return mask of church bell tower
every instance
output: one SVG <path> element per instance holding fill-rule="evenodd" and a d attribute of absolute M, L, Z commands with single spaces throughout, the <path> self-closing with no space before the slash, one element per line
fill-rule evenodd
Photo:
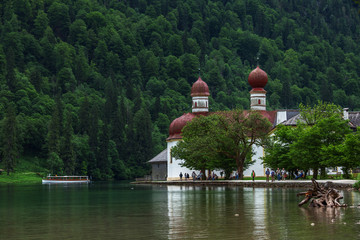
<path fill-rule="evenodd" d="M 250 92 L 250 103 L 251 101 L 250 109 L 253 110 L 266 110 L 266 92 L 264 89 L 265 85 L 267 84 L 268 78 L 267 74 L 261 68 L 260 70 L 259 66 L 255 69 L 249 74 L 248 81 L 252 88 Z"/>

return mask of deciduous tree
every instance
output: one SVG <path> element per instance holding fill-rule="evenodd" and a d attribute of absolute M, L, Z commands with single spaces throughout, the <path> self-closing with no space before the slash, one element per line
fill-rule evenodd
<path fill-rule="evenodd" d="M 247 165 L 251 164 L 249 158 L 253 153 L 253 147 L 256 145 L 261 145 L 266 139 L 271 128 L 271 123 L 257 111 L 245 111 L 235 110 L 228 112 L 220 112 L 216 114 L 219 116 L 211 116 L 209 120 L 200 117 L 187 124 L 183 130 L 184 141 L 179 143 L 179 147 L 175 147 L 175 153 L 178 158 L 184 158 L 184 165 L 203 170 L 207 168 L 213 169 L 220 168 L 219 163 L 217 159 L 221 159 L 225 163 L 220 167 L 225 170 L 231 170 L 235 165 L 241 180 L 243 177 L 243 172 Z M 232 164 L 227 161 L 231 159 Z M 199 121 L 204 121 L 203 125 Z"/>

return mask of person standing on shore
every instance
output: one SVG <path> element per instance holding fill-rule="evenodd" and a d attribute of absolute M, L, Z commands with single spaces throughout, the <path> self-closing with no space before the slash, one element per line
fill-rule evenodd
<path fill-rule="evenodd" d="M 278 182 L 279 181 L 281 180 L 281 172 L 279 168 L 277 168 L 276 173 Z"/>
<path fill-rule="evenodd" d="M 265 173 L 266 177 L 266 182 L 269 182 L 270 169 L 269 171 L 268 167 Z"/>
<path fill-rule="evenodd" d="M 282 168 L 281 172 L 282 180 L 285 180 L 286 178 L 286 174 L 285 176 L 286 172 L 284 168 Z"/>
<path fill-rule="evenodd" d="M 275 172 L 273 168 L 271 171 L 271 177 L 273 183 L 275 179 Z"/>
<path fill-rule="evenodd" d="M 196 174 L 194 170 L 192 173 L 193 182 L 194 180 L 195 182 L 196 176 Z"/>
<path fill-rule="evenodd" d="M 179 175 L 180 179 L 181 181 L 183 176 L 182 172 L 181 171 Z"/>
<path fill-rule="evenodd" d="M 255 177 L 255 173 L 253 169 L 251 175 L 251 176 L 254 182 Z"/>

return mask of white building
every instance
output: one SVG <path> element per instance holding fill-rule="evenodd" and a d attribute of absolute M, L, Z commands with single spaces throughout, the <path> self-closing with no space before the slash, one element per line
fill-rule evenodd
<path fill-rule="evenodd" d="M 158 176 L 160 172 L 154 168 L 162 166 L 158 164 L 167 164 L 161 168 L 163 169 L 167 169 L 167 173 L 163 173 L 168 181 L 175 180 L 179 180 L 179 173 L 186 173 L 190 174 L 194 171 L 181 166 L 180 164 L 183 160 L 175 158 L 171 156 L 171 149 L 182 139 L 181 132 L 183 127 L 194 118 L 200 115 L 209 115 L 209 102 L 208 98 L 210 95 L 208 85 L 199 77 L 197 81 L 193 85 L 191 90 L 192 104 L 192 113 L 185 113 L 171 122 L 169 129 L 169 136 L 166 140 L 167 142 L 166 157 L 167 161 L 157 162 L 158 156 L 149 161 L 153 166 L 153 174 L 155 171 Z M 266 92 L 264 88 L 267 84 L 268 78 L 266 73 L 258 67 L 249 74 L 248 81 L 252 89 L 250 92 L 250 109 L 259 111 L 259 113 L 265 117 L 272 123 L 274 128 L 281 123 L 287 125 L 295 125 L 299 115 L 299 110 L 286 110 L 266 111 Z M 265 176 L 265 169 L 261 159 L 264 155 L 264 149 L 260 146 L 254 146 L 254 150 L 255 154 L 251 157 L 256 162 L 244 171 L 244 176 L 250 176 L 252 170 L 254 170 L 257 176 Z M 348 117 L 353 124 L 354 125 L 359 125 L 360 121 L 360 113 L 355 112 L 349 113 L 344 111 L 344 117 Z M 164 156 L 164 151 L 158 155 Z M 215 173 L 220 176 L 219 171 Z M 197 175 L 200 171 L 195 171 Z"/>

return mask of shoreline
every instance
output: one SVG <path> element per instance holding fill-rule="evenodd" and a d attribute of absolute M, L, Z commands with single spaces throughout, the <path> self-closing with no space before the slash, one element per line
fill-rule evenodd
<path fill-rule="evenodd" d="M 131 184 L 144 184 L 167 185 L 173 185 L 204 186 L 235 186 L 246 187 L 269 188 L 313 188 L 312 180 L 287 180 L 270 182 L 266 182 L 266 180 L 255 180 L 254 182 L 251 180 L 194 180 L 196 181 L 188 180 L 177 180 L 173 181 L 143 181 L 131 182 Z M 327 182 L 332 182 L 334 188 L 339 189 L 353 189 L 353 185 L 358 181 L 356 180 L 315 180 L 321 185 Z"/>

